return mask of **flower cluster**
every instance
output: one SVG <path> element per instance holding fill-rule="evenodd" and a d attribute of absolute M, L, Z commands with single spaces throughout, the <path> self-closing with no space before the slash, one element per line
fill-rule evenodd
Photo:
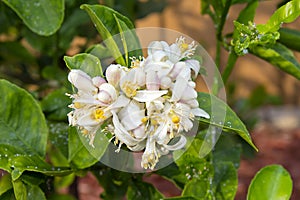
<path fill-rule="evenodd" d="M 148 47 L 148 58 L 132 58 L 131 67 L 129 68 L 116 64 L 112 64 L 107 68 L 105 79 L 101 77 L 91 77 L 81 70 L 71 70 L 67 79 L 77 88 L 77 94 L 70 95 L 74 102 L 69 106 L 74 109 L 68 114 L 70 126 L 78 126 L 82 133 L 88 136 L 92 145 L 97 131 L 105 121 L 107 125 L 106 130 L 109 130 L 113 135 L 115 145 L 118 145 L 117 153 L 123 144 L 132 151 L 143 151 L 141 166 L 146 169 L 154 169 L 159 160 L 160 156 L 165 155 L 172 151 L 183 148 L 186 143 L 186 139 L 183 133 L 189 131 L 193 126 L 193 121 L 196 116 L 200 117 L 209 118 L 208 114 L 200 108 L 197 99 L 197 93 L 195 90 L 195 82 L 192 80 L 197 76 L 200 69 L 200 65 L 198 61 L 190 58 L 194 53 L 196 46 L 194 43 L 186 44 L 184 37 L 179 37 L 174 44 L 169 45 L 163 41 L 154 41 Z"/>

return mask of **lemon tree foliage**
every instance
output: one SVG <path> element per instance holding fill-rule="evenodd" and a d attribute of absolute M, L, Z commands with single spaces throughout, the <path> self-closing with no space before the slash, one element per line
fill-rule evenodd
<path fill-rule="evenodd" d="M 97 84 L 108 77 L 113 82 L 117 77 L 110 77 L 105 71 L 111 61 L 129 71 L 129 67 L 136 68 L 142 60 L 131 60 L 131 56 L 137 58 L 143 55 L 139 39 L 134 29 L 134 23 L 130 19 L 140 18 L 152 12 L 163 10 L 165 0 L 150 8 L 154 1 L 103 1 L 107 6 L 98 4 L 98 1 L 42 0 L 2 0 L 0 4 L 1 9 L 0 18 L 1 24 L 0 33 L 11 37 L 8 41 L 0 42 L 1 58 L 1 73 L 0 88 L 0 169 L 6 172 L 0 179 L 0 199 L 77 199 L 76 191 L 71 194 L 57 194 L 61 187 L 76 186 L 76 179 L 92 172 L 104 190 L 101 194 L 101 199 L 176 199 L 180 200 L 213 199 L 234 200 L 238 185 L 237 170 L 245 144 L 252 148 L 257 149 L 246 126 L 236 113 L 224 102 L 216 96 L 218 88 L 214 89 L 215 94 L 197 93 L 196 103 L 202 110 L 197 119 L 199 126 L 195 136 L 179 137 L 164 146 L 172 150 L 172 162 L 166 167 L 146 173 L 132 173 L 119 171 L 99 162 L 102 158 L 111 159 L 112 154 L 106 152 L 114 145 L 120 145 L 117 151 L 132 149 L 147 144 L 137 143 L 128 135 L 124 140 L 137 146 L 123 145 L 105 123 L 97 129 L 92 136 L 87 134 L 90 124 L 72 128 L 72 109 L 81 107 L 86 102 L 71 102 L 86 87 L 73 88 L 67 80 L 68 70 L 81 70 L 86 74 L 79 74 L 89 80 L 97 76 L 93 81 Z M 225 84 L 228 79 L 238 58 L 249 53 L 263 59 L 300 80 L 300 65 L 292 51 L 299 51 L 300 34 L 298 30 L 282 28 L 280 24 L 294 22 L 300 15 L 300 0 L 292 0 L 279 7 L 265 24 L 255 24 L 254 19 L 259 0 L 233 0 L 221 1 L 217 0 L 207 1 L 201 0 L 201 12 L 210 16 L 216 27 L 217 51 L 216 65 L 220 67 L 219 60 L 222 46 L 229 51 L 229 58 L 222 75 Z M 288 172 L 282 166 L 272 165 L 261 169 L 253 179 L 249 188 L 247 199 L 289 199 L 292 191 L 292 181 Z M 170 181 L 181 190 L 181 195 L 176 197 L 166 197 L 153 185 L 145 181 L 143 177 L 155 174 Z M 246 4 L 236 20 L 231 34 L 224 35 L 223 30 L 230 7 L 236 4 Z M 72 39 L 77 36 L 87 39 L 77 54 L 68 52 Z M 212 144 L 207 139 L 208 132 L 217 129 L 220 133 L 218 142 Z M 179 39 L 178 44 L 180 54 L 193 46 L 188 46 L 184 41 Z M 177 98 L 175 89 L 172 94 L 164 92 L 158 95 L 166 98 Z M 104 116 L 101 109 L 91 115 L 98 120 Z M 179 118 L 172 112 L 171 124 L 178 124 Z M 116 120 L 116 113 L 111 112 L 113 123 L 123 123 Z M 183 141 L 186 142 L 185 148 L 174 148 Z M 137 89 L 129 91 L 130 87 L 126 87 L 126 92 L 134 95 Z M 142 118 L 142 122 L 156 124 L 146 118 Z M 179 58 L 178 62 L 186 64 L 190 61 Z M 153 160 L 152 155 L 147 155 L 148 163 Z M 96 37 L 105 43 L 94 43 Z M 177 84 L 175 88 L 183 93 L 183 89 Z M 198 72 L 192 64 L 190 70 Z M 91 138 L 95 141 L 91 146 L 89 142 Z M 121 126 L 115 131 L 124 131 Z M 26 44 L 33 48 L 28 50 Z M 94 90 L 92 95 L 100 91 Z"/>

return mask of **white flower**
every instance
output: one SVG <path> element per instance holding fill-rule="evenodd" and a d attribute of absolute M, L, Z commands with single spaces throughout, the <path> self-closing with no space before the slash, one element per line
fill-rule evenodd
<path fill-rule="evenodd" d="M 164 41 L 157 41 L 151 42 L 149 46 L 148 47 L 148 55 L 153 57 L 154 60 L 162 60 L 162 59 L 171 61 L 172 63 L 176 63 L 182 59 L 185 58 L 190 58 L 194 53 L 196 49 L 196 46 L 194 40 L 191 44 L 187 44 L 184 37 L 181 37 L 176 40 L 176 42 L 170 45 L 169 45 Z"/>
<path fill-rule="evenodd" d="M 81 70 L 71 70 L 67 79 L 77 88 L 77 93 L 69 96 L 73 98 L 73 102 L 70 106 L 73 110 L 68 115 L 70 125 L 79 127 L 83 134 L 87 135 L 90 139 L 90 143 L 92 146 L 96 132 L 100 129 L 104 122 L 108 122 L 106 130 L 112 132 L 115 145 L 118 145 L 116 152 L 118 152 L 123 144 L 131 151 L 144 151 L 141 162 L 141 166 L 146 169 L 154 169 L 161 156 L 165 155 L 172 151 L 180 149 L 184 147 L 186 143 L 186 139 L 184 134 L 192 129 L 196 117 L 200 117 L 209 118 L 210 117 L 205 111 L 200 108 L 197 99 L 197 93 L 195 89 L 196 84 L 192 79 L 198 75 L 200 69 L 200 65 L 198 61 L 191 58 L 195 52 L 196 46 L 194 42 L 187 44 L 184 38 L 180 36 L 175 43 L 170 45 L 163 41 L 156 41 L 151 43 L 148 48 L 148 58 L 131 58 L 131 67 L 129 68 L 116 64 L 109 65 L 106 70 L 106 80 L 101 77 L 91 77 Z"/>
<path fill-rule="evenodd" d="M 82 133 L 90 138 L 90 144 L 93 144 L 94 137 L 96 132 L 101 126 L 103 122 L 112 116 L 111 110 L 124 106 L 129 102 L 117 96 L 117 92 L 113 86 L 108 83 L 101 77 L 96 77 L 92 78 L 84 72 L 80 70 L 71 70 L 68 76 L 68 80 L 77 88 L 77 93 L 69 96 L 73 99 L 73 103 L 69 107 L 74 109 L 68 114 L 69 124 L 73 126 L 78 126 Z"/>

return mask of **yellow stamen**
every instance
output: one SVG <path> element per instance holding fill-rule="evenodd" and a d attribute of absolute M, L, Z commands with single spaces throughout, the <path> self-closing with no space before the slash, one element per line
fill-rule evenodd
<path fill-rule="evenodd" d="M 176 124 L 178 124 L 180 122 L 180 118 L 176 115 L 174 114 L 172 117 L 172 122 Z"/>
<path fill-rule="evenodd" d="M 148 120 L 148 118 L 146 117 L 144 117 L 141 119 L 142 123 L 146 123 Z"/>
<path fill-rule="evenodd" d="M 84 129 L 81 131 L 84 136 L 88 135 L 89 131 L 88 133 L 88 130 Z"/>
<path fill-rule="evenodd" d="M 188 49 L 189 45 L 186 43 L 182 43 L 180 46 L 182 51 L 184 51 Z"/>
<path fill-rule="evenodd" d="M 104 112 L 102 109 L 99 108 L 95 110 L 93 114 L 93 115 L 96 120 L 105 119 Z"/>
<path fill-rule="evenodd" d="M 137 60 L 132 61 L 131 64 L 131 68 L 136 68 L 140 66 L 140 60 L 137 59 Z"/>
<path fill-rule="evenodd" d="M 128 81 L 126 81 L 123 85 L 123 86 L 122 88 L 126 95 L 126 96 L 130 97 L 134 97 L 135 96 L 137 92 L 134 84 Z"/>

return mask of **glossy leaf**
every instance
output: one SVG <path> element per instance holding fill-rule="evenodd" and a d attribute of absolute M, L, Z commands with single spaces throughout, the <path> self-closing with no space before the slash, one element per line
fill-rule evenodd
<path fill-rule="evenodd" d="M 198 199 L 191 196 L 186 196 L 182 197 L 184 196 L 178 196 L 180 197 L 176 197 L 164 198 L 164 200 L 196 200 Z"/>
<path fill-rule="evenodd" d="M 216 127 L 222 128 L 224 132 L 230 132 L 238 134 L 241 137 L 248 143 L 256 150 L 257 150 L 256 146 L 252 143 L 251 137 L 247 129 L 244 124 L 230 107 L 220 99 L 210 94 L 199 92 L 198 95 L 198 99 L 200 107 L 204 110 L 210 115 L 210 119 L 200 118 L 200 123 L 207 125 L 212 125 Z M 226 114 L 224 121 L 215 121 L 215 119 L 220 120 L 222 120 L 223 116 L 222 116 L 225 112 Z M 212 107 L 214 108 L 212 114 Z"/>
<path fill-rule="evenodd" d="M 39 186 L 33 185 L 28 184 L 28 185 L 24 183 L 19 179 L 15 181 L 13 181 L 14 192 L 16 199 L 17 200 L 22 200 L 26 199 L 35 200 L 46 200 L 45 194 L 43 192 L 40 188 Z"/>
<path fill-rule="evenodd" d="M 193 197 L 197 199 L 207 199 L 207 198 L 209 191 L 209 181 L 201 179 L 193 179 L 186 184 L 182 193 L 182 196 L 189 196 Z"/>
<path fill-rule="evenodd" d="M 130 66 L 130 61 L 128 60 L 132 57 L 134 57 L 138 58 L 143 55 L 140 45 L 140 44 L 134 29 L 133 30 L 129 30 L 125 22 L 119 19 L 116 15 L 117 14 L 113 14 L 114 17 L 116 22 L 119 29 L 120 34 L 120 38 L 123 45 L 123 52 L 125 55 L 125 60 L 127 64 L 127 66 Z"/>
<path fill-rule="evenodd" d="M 208 182 L 208 178 L 210 175 L 212 168 L 211 164 L 208 162 L 206 158 L 200 158 L 199 155 L 200 148 L 202 147 L 203 143 L 200 139 L 196 138 L 192 140 L 194 141 L 189 141 L 187 145 L 189 149 L 185 150 L 181 149 L 173 152 L 175 162 L 179 168 L 180 174 L 176 175 L 176 174 L 172 177 L 176 182 L 180 186 L 182 186 L 193 178 Z"/>
<path fill-rule="evenodd" d="M 17 180 L 12 182 L 13 183 L 13 187 L 16 200 L 22 200 L 27 199 L 27 189 L 25 184 L 20 180 Z"/>
<path fill-rule="evenodd" d="M 9 190 L 0 196 L 1 200 L 15 200 L 15 197 L 13 189 L 11 189 Z"/>
<path fill-rule="evenodd" d="M 292 180 L 289 173 L 281 166 L 279 165 L 271 165 L 265 167 L 258 172 L 252 180 L 248 190 L 247 199 L 248 200 L 263 200 L 267 199 L 278 200 L 289 200 L 292 192 Z"/>
<path fill-rule="evenodd" d="M 298 79 L 300 79 L 300 65 L 299 63 L 293 54 L 293 52 L 283 45 L 279 43 L 277 43 L 272 46 L 268 48 L 268 47 L 257 46 L 251 49 L 251 53 L 267 61 L 276 66 L 282 70 L 297 78 Z"/>
<path fill-rule="evenodd" d="M 279 31 L 280 35 L 280 39 L 278 41 L 289 48 L 298 51 L 300 51 L 300 31 L 295 29 L 284 28 L 280 28 Z"/>
<path fill-rule="evenodd" d="M 105 200 L 118 199 L 123 199 L 126 194 L 129 183 L 131 181 L 132 175 L 133 174 L 123 172 L 121 171 L 117 171 L 111 168 L 105 168 L 99 171 L 94 171 L 93 173 L 102 187 L 103 187 L 104 191 L 105 192 L 101 193 L 100 197 Z"/>
<path fill-rule="evenodd" d="M 51 162 L 54 166 L 68 166 L 68 160 L 67 162 L 68 154 L 68 131 L 69 127 L 68 124 L 59 122 L 48 122 L 49 130 L 49 142 L 51 147 L 50 148 L 50 152 L 48 152 Z"/>
<path fill-rule="evenodd" d="M 76 128 L 72 127 L 70 127 L 69 132 L 69 162 L 73 164 L 76 168 L 81 169 L 89 167 L 98 162 L 105 152 L 107 147 L 109 143 L 109 139 L 102 133 L 99 131 L 97 132 L 95 137 L 94 144 L 95 147 L 92 147 L 89 143 L 88 138 L 84 137 L 80 132 L 77 132 Z"/>
<path fill-rule="evenodd" d="M 97 57 L 101 60 L 105 58 L 107 58 L 111 56 L 110 52 L 109 52 L 108 48 L 101 44 L 95 44 L 97 45 L 93 45 L 86 50 L 86 54 L 87 53 L 91 54 Z"/>
<path fill-rule="evenodd" d="M 44 0 L 25 0 L 27 1 L 19 0 L 3 0 L 3 2 L 7 4 L 10 8 L 14 10 L 27 26 L 34 32 L 40 35 L 48 36 L 56 32 L 60 27 L 62 23 L 64 16 L 64 0 L 54 0 L 50 1 Z"/>
<path fill-rule="evenodd" d="M 55 189 L 66 188 L 70 186 L 75 180 L 75 173 L 71 173 L 73 174 L 70 174 L 66 176 L 61 176 L 63 177 L 56 176 L 54 179 L 54 187 Z"/>
<path fill-rule="evenodd" d="M 214 164 L 214 175 L 213 184 L 215 188 L 215 193 L 214 195 L 216 199 L 225 200 L 233 200 L 235 196 L 237 189 L 238 186 L 237 171 L 232 162 L 224 162 L 220 161 Z"/>
<path fill-rule="evenodd" d="M 2 176 L 1 175 L 0 182 L 0 196 L 9 190 L 12 189 L 13 185 L 12 187 L 11 176 L 10 174 L 6 174 Z"/>
<path fill-rule="evenodd" d="M 289 2 L 282 6 L 273 13 L 275 14 L 273 14 L 265 25 L 258 25 L 257 28 L 260 32 L 264 33 L 268 32 L 272 32 L 277 31 L 280 27 L 282 23 L 288 23 L 292 22 L 297 18 L 300 16 L 300 1 L 298 0 L 293 0 Z"/>
<path fill-rule="evenodd" d="M 126 65 L 126 63 L 119 49 L 120 47 L 112 37 L 113 35 L 118 34 L 119 34 L 119 32 L 116 25 L 114 24 L 116 23 L 114 19 L 113 14 L 117 12 L 107 7 L 99 5 L 89 5 L 85 4 L 81 6 L 81 9 L 84 9 L 89 15 L 91 19 L 94 23 L 103 40 L 104 42 L 105 40 L 105 45 L 110 47 L 109 49 L 112 55 L 116 60 L 116 62 L 124 66 Z M 116 14 L 121 17 L 129 23 L 127 24 L 131 24 L 131 28 L 133 28 L 133 26 L 129 20 L 120 14 Z"/>
<path fill-rule="evenodd" d="M 91 76 L 91 77 L 100 76 L 104 77 L 103 76 L 102 68 L 100 60 L 97 57 L 90 54 L 82 53 L 83 54 L 78 54 L 72 57 L 66 56 L 65 55 L 64 60 L 67 66 L 70 70 L 73 69 L 79 69 L 85 72 Z"/>
<path fill-rule="evenodd" d="M 7 144 L 18 147 L 27 153 L 36 153 L 42 157 L 45 156 L 48 131 L 44 116 L 39 106 L 32 96 L 24 90 L 9 82 L 5 80 L 0 80 L 0 101 L 1 105 L 0 110 L 1 115 L 0 118 L 0 125 L 1 129 L 0 136 L 0 144 Z"/>
<path fill-rule="evenodd" d="M 162 199 L 163 197 L 163 195 L 158 191 L 156 189 L 152 184 L 144 182 L 136 181 L 134 182 L 128 186 L 127 195 L 127 199 L 136 200 L 147 200 L 158 199 Z"/>
<path fill-rule="evenodd" d="M 71 110 L 68 106 L 70 103 L 71 105 L 71 98 L 65 95 L 67 92 L 68 91 L 64 88 L 61 88 L 50 93 L 41 101 L 41 105 L 42 109 L 46 114 L 47 115 L 47 119 L 52 120 L 62 120 L 66 121 L 67 119 L 67 113 L 71 111 Z"/>
<path fill-rule="evenodd" d="M 34 154 L 30 154 L 30 155 L 24 153 L 22 150 L 12 146 L 4 144 L 0 146 L 0 168 L 5 170 L 11 173 L 12 179 L 13 180 L 17 180 L 22 174 L 22 173 L 26 171 L 37 172 L 47 175 L 54 176 L 61 176 L 66 175 L 72 173 L 72 171 L 67 168 L 52 167 L 52 166 L 47 163 L 42 159 L 38 156 Z"/>
<path fill-rule="evenodd" d="M 238 138 L 234 135 L 226 134 L 222 134 L 219 139 L 215 147 L 214 148 L 213 155 L 213 159 L 212 157 L 214 163 L 223 162 L 229 162 L 233 164 L 236 169 L 240 168 L 239 167 L 240 161 L 240 157 L 242 152 L 242 148 L 241 145 L 238 140 L 240 138 Z"/>
<path fill-rule="evenodd" d="M 238 21 L 234 21 L 235 33 L 233 39 L 231 43 L 237 55 L 244 55 L 257 46 L 261 46 L 268 47 L 276 43 L 276 40 L 278 40 L 280 36 L 280 35 L 277 31 L 273 32 L 269 32 L 264 34 L 262 32 L 258 31 L 257 27 L 250 21 L 246 24 L 239 23 Z"/>
<path fill-rule="evenodd" d="M 124 66 L 129 66 L 129 61 L 130 51 L 134 51 L 134 55 L 137 57 L 142 54 L 141 48 L 139 42 L 136 35 L 134 31 L 134 26 L 130 20 L 126 17 L 110 8 L 100 5 L 89 5 L 85 4 L 80 7 L 88 13 L 94 23 L 104 42 L 107 47 L 109 47 L 111 54 L 116 60 L 116 62 Z M 125 60 L 121 55 L 125 54 Z"/>

